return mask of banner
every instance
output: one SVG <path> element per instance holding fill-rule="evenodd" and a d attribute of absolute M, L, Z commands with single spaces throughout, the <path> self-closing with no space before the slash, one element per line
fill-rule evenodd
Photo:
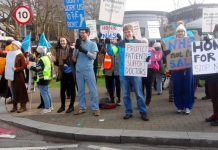
<path fill-rule="evenodd" d="M 107 38 L 112 39 L 116 39 L 117 37 L 118 32 L 121 36 L 122 38 L 123 32 L 123 28 L 121 27 L 109 25 L 101 25 L 100 27 L 100 31 L 102 34 L 101 39 L 105 39 Z"/>
<path fill-rule="evenodd" d="M 48 51 L 51 47 L 52 49 L 52 46 L 47 40 L 45 37 L 44 33 L 40 34 L 40 37 L 38 42 L 38 46 L 44 46 L 48 48 Z"/>
<path fill-rule="evenodd" d="M 167 55 L 167 68 L 170 70 L 175 70 L 180 69 L 191 68 L 192 67 L 191 58 L 191 42 L 194 41 L 194 38 L 186 37 L 188 38 L 175 38 L 166 42 L 166 49 L 171 51 L 170 54 Z"/>
<path fill-rule="evenodd" d="M 214 39 L 216 40 L 210 40 L 209 42 L 203 41 L 196 41 L 192 43 L 192 55 L 193 73 L 194 75 L 209 74 L 218 73 L 218 39 Z"/>
<path fill-rule="evenodd" d="M 134 34 L 135 38 L 137 39 L 141 39 L 142 38 L 141 34 L 140 25 L 139 27 L 139 22 L 137 21 L 138 22 L 133 22 L 125 24 L 124 26 L 128 24 L 132 25 L 133 26 Z"/>
<path fill-rule="evenodd" d="M 31 53 L 31 34 L 28 35 L 23 39 L 22 44 L 22 49 L 25 51 L 23 52 L 27 52 Z"/>
<path fill-rule="evenodd" d="M 147 77 L 147 73 L 148 63 L 146 61 L 147 56 L 148 52 L 148 45 L 145 43 L 126 43 L 125 46 L 125 60 L 124 76 L 134 76 Z"/>
<path fill-rule="evenodd" d="M 101 0 L 99 16 L 99 20 L 100 22 L 105 24 L 105 23 L 107 24 L 111 23 L 110 24 L 121 26 L 123 24 L 124 12 L 126 1 L 127 0 Z"/>
<path fill-rule="evenodd" d="M 217 25 L 218 21 L 218 9 L 216 8 L 203 8 L 202 23 L 202 32 L 213 32 L 213 30 L 216 23 Z"/>
<path fill-rule="evenodd" d="M 159 28 L 160 26 L 159 21 L 147 21 L 148 33 L 148 38 L 151 39 L 160 39 L 161 38 Z"/>
<path fill-rule="evenodd" d="M 87 20 L 86 23 L 87 27 L 91 28 L 90 29 L 90 34 L 89 38 L 91 39 L 95 39 L 97 36 L 96 22 L 96 20 Z"/>
<path fill-rule="evenodd" d="M 65 14 L 66 18 L 67 26 L 69 30 L 76 29 L 86 28 L 85 13 L 83 6 L 83 0 L 64 0 L 64 6 Z"/>

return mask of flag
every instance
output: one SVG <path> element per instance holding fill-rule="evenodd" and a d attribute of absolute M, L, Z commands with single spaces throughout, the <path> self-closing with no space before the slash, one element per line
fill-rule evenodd
<path fill-rule="evenodd" d="M 40 36 L 38 43 L 38 46 L 44 46 L 48 48 L 48 49 L 52 48 L 51 44 L 46 40 L 44 33 L 43 32 Z"/>
<path fill-rule="evenodd" d="M 23 39 L 22 44 L 22 48 L 24 51 L 25 52 L 31 52 L 31 34 L 28 35 Z"/>

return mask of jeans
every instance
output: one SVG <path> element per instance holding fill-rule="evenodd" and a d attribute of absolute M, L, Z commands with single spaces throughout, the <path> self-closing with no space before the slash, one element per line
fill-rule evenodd
<path fill-rule="evenodd" d="M 142 90 L 142 82 L 141 77 L 124 76 L 120 76 L 120 79 L 121 87 L 123 91 L 123 96 L 125 107 L 125 113 L 128 114 L 132 114 L 133 112 L 131 99 L 130 94 L 130 83 L 133 86 L 137 101 L 137 105 L 140 113 L 144 113 L 146 112 L 146 108 L 144 96 Z"/>
<path fill-rule="evenodd" d="M 162 93 L 162 74 L 161 74 L 157 72 L 156 75 L 156 85 L 157 91 L 158 93 Z"/>
<path fill-rule="evenodd" d="M 96 81 L 95 76 L 93 69 L 88 69 L 90 68 L 83 70 L 77 70 L 76 73 L 76 78 L 78 87 L 78 91 L 79 103 L 80 109 L 86 109 L 86 101 L 85 88 L 85 84 L 86 82 L 88 86 L 90 91 L 91 99 L 91 109 L 95 111 L 95 110 L 99 110 L 99 106 L 98 93 L 96 85 Z"/>
<path fill-rule="evenodd" d="M 52 105 L 52 99 L 50 91 L 48 87 L 48 85 L 38 85 L 38 88 L 43 99 L 44 103 L 44 107 L 45 109 L 49 109 Z"/>

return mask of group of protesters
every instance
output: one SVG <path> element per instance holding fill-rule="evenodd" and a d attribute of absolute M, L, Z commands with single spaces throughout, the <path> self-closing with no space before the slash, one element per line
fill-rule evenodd
<path fill-rule="evenodd" d="M 152 86 L 156 78 L 156 87 L 158 96 L 162 94 L 162 78 L 165 73 L 165 58 L 167 53 L 163 51 L 163 46 L 160 42 L 156 42 L 149 47 L 147 57 L 145 61 L 148 63 L 147 77 L 129 76 L 125 76 L 125 47 L 126 43 L 145 43 L 149 46 L 149 41 L 145 39 L 140 40 L 135 38 L 132 25 L 126 25 L 123 27 L 124 39 L 118 34 L 116 39 L 110 39 L 106 38 L 103 44 L 98 41 L 94 42 L 89 39 L 90 32 L 89 28 L 79 29 L 79 38 L 72 45 L 65 36 L 60 38 L 57 44 L 54 58 L 48 54 L 48 48 L 45 46 L 38 46 L 35 53 L 24 55 L 21 50 L 21 43 L 15 40 L 7 44 L 11 46 L 10 50 L 0 50 L 0 57 L 5 57 L 5 68 L 4 72 L 1 76 L 0 86 L 1 90 L 1 96 L 6 97 L 11 96 L 13 107 L 10 112 L 16 112 L 20 113 L 26 111 L 26 104 L 29 100 L 26 84 L 26 74 L 30 72 L 40 92 L 41 102 L 38 108 L 43 108 L 42 114 L 51 112 L 53 109 L 51 93 L 49 89 L 49 84 L 53 76 L 54 64 L 58 69 L 57 81 L 60 81 L 60 95 L 61 103 L 60 108 L 56 111 L 59 113 L 65 111 L 66 93 L 70 98 L 70 103 L 65 113 L 74 113 L 74 115 L 78 115 L 86 113 L 87 108 L 86 101 L 85 87 L 87 83 L 90 92 L 91 108 L 94 116 L 100 116 L 99 101 L 99 97 L 96 84 L 96 72 L 93 68 L 94 61 L 96 60 L 99 52 L 105 54 L 103 66 L 104 70 L 106 87 L 109 97 L 111 103 L 119 106 L 123 102 L 125 110 L 125 114 L 122 119 L 129 119 L 133 117 L 133 113 L 131 91 L 134 91 L 137 102 L 137 107 L 142 121 L 149 121 L 148 112 L 152 98 Z M 170 81 L 169 95 L 171 100 L 175 102 L 176 109 L 177 114 L 190 114 L 194 104 L 195 78 L 192 72 L 192 68 L 186 68 L 169 71 L 171 76 Z M 212 126 L 218 126 L 218 74 L 205 75 L 208 83 L 207 88 L 213 104 L 213 113 L 210 117 L 205 119 L 206 122 L 210 122 Z M 183 38 L 188 36 L 184 23 L 179 23 L 175 32 L 175 38 Z M 74 106 L 76 95 L 76 89 L 78 92 L 79 107 L 75 110 Z M 218 23 L 213 30 L 214 38 L 218 38 Z M 115 89 L 117 98 L 114 97 Z M 18 109 L 18 103 L 20 103 L 20 108 Z M 159 57 L 152 58 L 155 55 Z M 121 90 L 123 97 L 121 99 Z"/>

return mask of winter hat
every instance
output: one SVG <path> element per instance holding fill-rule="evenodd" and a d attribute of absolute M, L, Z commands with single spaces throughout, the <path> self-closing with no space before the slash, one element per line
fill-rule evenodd
<path fill-rule="evenodd" d="M 22 44 L 18 41 L 14 40 L 12 43 L 12 44 L 17 46 L 19 50 L 20 48 L 21 50 L 21 46 Z"/>
<path fill-rule="evenodd" d="M 153 46 L 154 48 L 157 47 L 161 48 L 161 43 L 159 42 L 155 42 Z"/>
<path fill-rule="evenodd" d="M 141 41 L 143 43 L 147 43 L 148 44 L 149 43 L 147 39 L 148 38 L 142 38 Z"/>
<path fill-rule="evenodd" d="M 176 31 L 177 33 L 180 29 L 181 30 L 185 32 L 186 32 L 186 29 L 184 25 L 183 24 L 179 24 L 177 28 L 176 27 Z"/>
<path fill-rule="evenodd" d="M 43 46 L 38 46 L 36 50 L 39 54 L 46 54 L 47 52 L 47 47 Z"/>

